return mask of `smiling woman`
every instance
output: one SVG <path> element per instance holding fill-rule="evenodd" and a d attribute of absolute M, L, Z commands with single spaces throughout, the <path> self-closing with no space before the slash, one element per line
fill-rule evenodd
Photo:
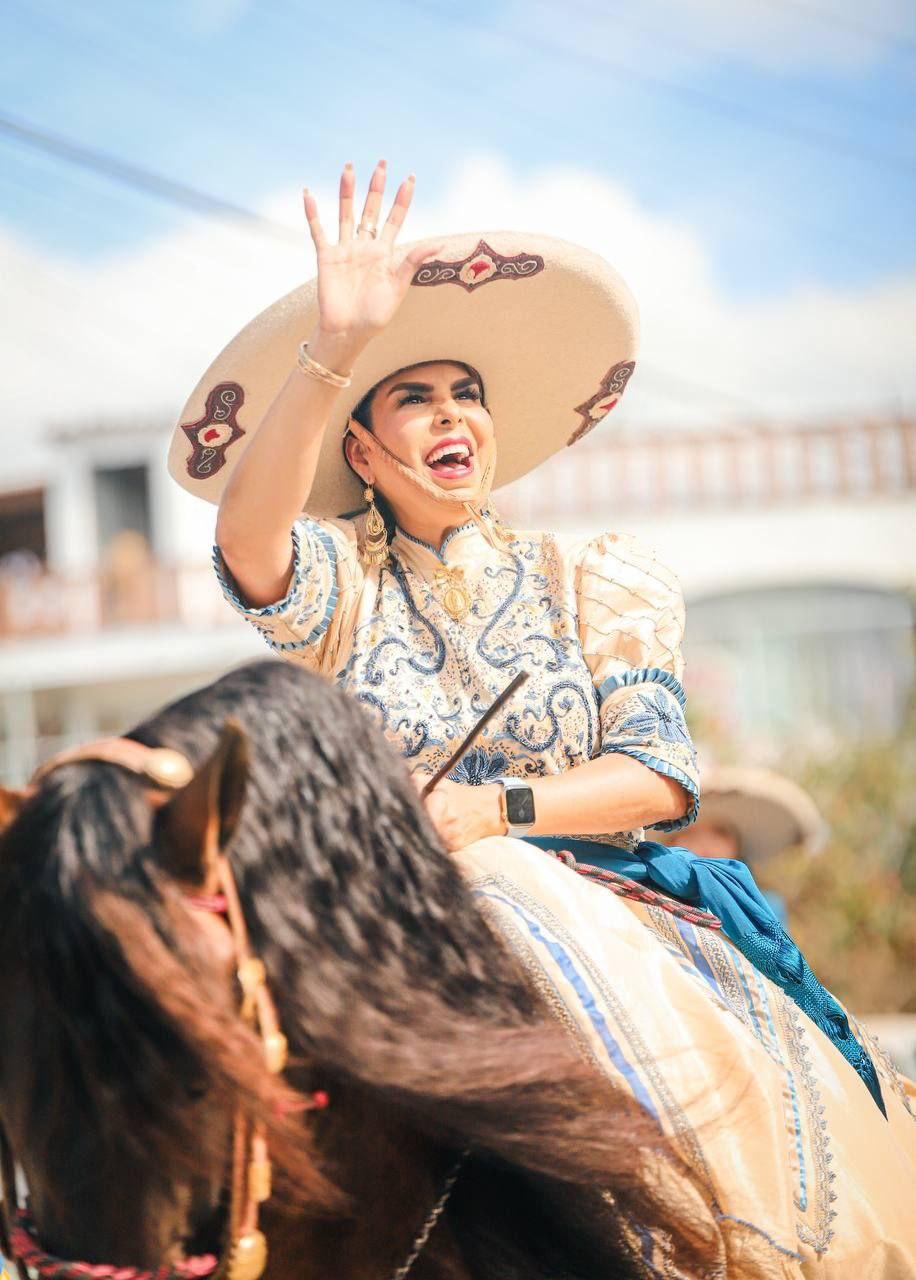
<path fill-rule="evenodd" d="M 459 362 L 438 361 L 399 370 L 370 390 L 352 411 L 350 420 L 374 435 L 375 439 L 419 474 L 429 471 L 446 491 L 471 480 L 491 465 L 494 451 L 493 423 L 486 406 L 482 379 L 478 372 Z M 420 516 L 413 487 L 394 473 L 387 482 L 385 494 L 377 500 L 384 517 L 389 538 L 397 527 L 411 523 L 416 532 Z M 350 428 L 344 436 L 344 453 L 351 470 L 367 485 L 371 484 L 371 466 L 367 451 Z M 452 405 L 452 415 L 440 412 L 437 422 L 431 421 L 430 405 Z M 429 541 L 441 541 L 437 518 L 438 507 L 434 509 Z"/>
<path fill-rule="evenodd" d="M 683 721 L 680 690 L 682 605 L 676 580 L 650 553 L 616 534 L 592 540 L 506 532 L 493 512 L 489 492 L 585 434 L 620 399 L 634 367 L 638 317 L 627 287 L 607 263 L 575 245 L 514 233 L 462 236 L 401 251 L 394 244 L 412 198 L 413 178 L 402 183 L 383 229 L 377 228 L 386 172 L 381 163 L 372 176 L 361 221 L 354 232 L 352 169 L 341 176 L 338 244 L 329 244 L 309 193 L 304 204 L 318 255 L 318 278 L 255 320 L 209 370 L 189 402 L 172 453 L 173 474 L 194 491 L 219 502 L 216 565 L 227 596 L 281 655 L 331 674 L 377 716 L 388 736 L 419 772 L 435 772 L 502 688 L 524 667 L 529 677 L 524 704 L 510 704 L 489 728 L 482 745 L 506 755 L 508 776 L 530 794 L 495 778 L 472 790 L 445 779 L 429 798 L 430 813 L 451 848 L 509 830 L 549 837 L 579 833 L 632 849 L 649 823 L 672 829 L 690 820 L 698 786 L 690 737 L 665 735 L 665 724 Z M 645 683 L 665 705 L 654 732 L 640 719 L 638 733 L 626 732 L 630 703 Z M 231 419 L 243 435 L 207 441 Z"/>
<path fill-rule="evenodd" d="M 386 173 L 381 163 L 373 174 L 359 226 L 354 230 L 352 169 L 340 180 L 339 243 L 329 243 L 310 194 L 304 204 L 318 256 L 318 277 L 254 319 L 214 362 L 190 398 L 172 443 L 171 472 L 187 489 L 220 504 L 214 560 L 226 597 L 280 656 L 333 678 L 366 708 L 421 781 L 438 776 L 424 802 L 443 842 L 454 853 L 517 836 L 528 861 L 558 851 L 617 874 L 616 889 L 645 901 L 643 882 L 700 910 L 698 919 L 718 927 L 825 1032 L 883 1108 L 875 1067 L 837 1002 L 821 987 L 740 862 L 704 859 L 645 840 L 645 828 L 673 832 L 695 819 L 699 787 L 682 686 L 683 599 L 675 576 L 647 549 L 617 532 L 590 538 L 504 529 L 490 502 L 491 489 L 524 475 L 563 447 L 575 445 L 614 409 L 635 368 L 638 315 L 627 286 L 606 262 L 579 246 L 536 235 L 501 232 L 465 234 L 399 251 L 395 242 L 412 198 L 413 178 L 402 183 L 383 229 L 377 229 Z M 486 721 L 471 762 L 441 778 L 464 739 L 507 686 L 524 674 L 526 683 Z"/>

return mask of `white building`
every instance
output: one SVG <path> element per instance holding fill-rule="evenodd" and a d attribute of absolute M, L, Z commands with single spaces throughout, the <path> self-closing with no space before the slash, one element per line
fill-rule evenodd
<path fill-rule="evenodd" d="M 733 432 L 616 434 L 607 428 L 505 493 L 499 509 L 520 526 L 629 531 L 656 545 L 681 576 L 689 604 L 688 686 L 706 709 L 759 745 L 758 755 L 787 734 L 890 733 L 898 722 L 913 683 L 912 598 L 916 580 L 916 422 L 903 420 Z M 208 561 L 215 510 L 180 491 L 164 470 L 168 431 L 158 423 L 75 425 L 50 437 L 39 461 L 0 487 L 0 777 L 19 782 L 47 755 L 68 743 L 124 730 L 158 705 L 265 651 L 258 637 L 223 603 Z"/>
<path fill-rule="evenodd" d="M 30 484 L 0 494 L 0 777 L 21 782 L 39 761 L 68 744 L 125 730 L 159 705 L 264 652 L 258 637 L 227 610 L 208 561 L 215 510 L 193 500 L 173 483 L 164 466 L 168 432 L 159 425 L 118 423 L 55 433 L 49 459 Z"/>
<path fill-rule="evenodd" d="M 510 500 L 500 504 L 521 526 L 625 530 L 653 544 L 680 576 L 688 602 L 687 685 L 693 699 L 764 757 L 779 740 L 892 733 L 899 725 L 914 683 L 913 608 L 916 597 L 916 421 L 901 419 L 795 428 L 629 434 L 620 438 L 605 430 L 515 486 Z"/>

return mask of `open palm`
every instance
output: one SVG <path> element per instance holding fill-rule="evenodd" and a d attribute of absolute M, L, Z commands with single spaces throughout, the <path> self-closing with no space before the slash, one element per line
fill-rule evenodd
<path fill-rule="evenodd" d="M 355 177 L 352 166 L 346 165 L 340 182 L 338 243 L 329 242 L 320 221 L 315 198 L 307 189 L 303 194 L 305 211 L 318 259 L 319 328 L 326 334 L 369 339 L 390 322 L 404 298 L 417 267 L 434 256 L 442 246 L 426 244 L 405 253 L 394 244 L 412 201 L 415 180 L 412 174 L 401 185 L 383 228 L 376 230 L 386 182 L 386 162 L 380 161 L 372 176 L 359 225 L 354 228 L 353 209 Z"/>

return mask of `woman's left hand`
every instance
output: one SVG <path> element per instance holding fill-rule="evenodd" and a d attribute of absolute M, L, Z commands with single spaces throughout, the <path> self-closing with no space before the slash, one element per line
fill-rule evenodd
<path fill-rule="evenodd" d="M 505 825 L 501 816 L 501 787 L 497 784 L 474 786 L 460 784 L 446 778 L 439 783 L 424 801 L 425 807 L 445 846 L 450 851 L 458 850 L 480 839 L 505 833 Z M 424 774 L 414 774 L 414 780 L 420 789 L 428 779 Z"/>

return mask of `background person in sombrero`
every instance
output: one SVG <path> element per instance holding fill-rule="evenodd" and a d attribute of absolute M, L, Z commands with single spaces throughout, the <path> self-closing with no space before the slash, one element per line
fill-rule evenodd
<path fill-rule="evenodd" d="M 851 1063 L 883 1110 L 876 1070 L 836 1001 L 822 988 L 740 861 L 703 858 L 644 839 L 645 828 L 674 831 L 694 820 L 698 801 L 696 758 L 683 714 L 681 641 L 684 621 L 682 594 L 673 575 L 634 540 L 610 533 L 591 539 L 502 530 L 488 503 L 492 481 L 518 477 L 566 444 L 575 444 L 619 399 L 634 368 L 636 307 L 622 279 L 586 249 L 544 237 L 491 233 L 398 250 L 395 241 L 412 199 L 413 178 L 402 183 L 383 228 L 377 229 L 386 178 L 382 163 L 374 171 L 359 225 L 354 225 L 354 175 L 348 165 L 340 182 L 339 242 L 329 243 L 309 192 L 304 207 L 318 255 L 318 278 L 256 317 L 215 361 L 193 393 L 173 442 L 169 465 L 181 484 L 220 504 L 214 562 L 227 597 L 278 654 L 333 677 L 372 712 L 415 773 L 433 774 L 519 670 L 529 681 L 487 726 L 477 745 L 426 800 L 444 845 L 457 852 L 492 837 L 518 836 L 643 881 L 715 914 L 746 957 L 799 1004 Z M 343 447 L 327 433 L 333 422 L 343 432 Z M 363 484 L 367 507 L 352 509 Z"/>
<path fill-rule="evenodd" d="M 434 791 L 427 806 L 446 844 L 453 849 L 506 830 L 499 777 L 510 774 L 531 782 L 536 818 L 531 834 L 557 836 L 578 833 L 634 847 L 645 825 L 679 826 L 690 819 L 697 792 L 694 759 L 680 704 L 682 602 L 676 580 L 648 553 L 624 537 L 564 542 L 548 534 L 511 535 L 504 543 L 487 513 L 476 523 L 459 502 L 439 502 L 349 433 L 346 460 L 381 502 L 392 534 L 387 565 L 367 565 L 362 553 L 365 519 L 325 521 L 304 518 L 331 405 L 349 393 L 293 369 L 225 488 L 216 531 L 227 593 L 277 652 L 334 675 L 379 716 L 387 733 L 416 769 L 433 772 L 520 667 L 531 677 L 458 772 Z M 413 178 L 403 182 L 378 238 L 362 229 L 378 222 L 385 181 L 384 164 L 374 172 L 359 225 L 354 225 L 352 168 L 341 177 L 339 243 L 330 243 L 321 226 L 313 196 L 305 193 L 305 208 L 318 256 L 318 326 L 309 338 L 308 355 L 332 371 L 350 371 L 375 336 L 394 320 L 418 267 L 440 250 L 433 244 L 403 254 L 394 243 L 413 194 Z M 463 354 L 445 349 L 437 363 L 394 370 L 355 411 L 365 427 L 406 466 L 445 493 L 473 491 L 486 512 L 486 474 L 501 443 L 499 426 L 486 407 L 487 373 L 448 359 Z M 462 290 L 441 289 L 441 305 L 461 304 Z M 600 710 L 594 692 L 604 686 Z"/>

